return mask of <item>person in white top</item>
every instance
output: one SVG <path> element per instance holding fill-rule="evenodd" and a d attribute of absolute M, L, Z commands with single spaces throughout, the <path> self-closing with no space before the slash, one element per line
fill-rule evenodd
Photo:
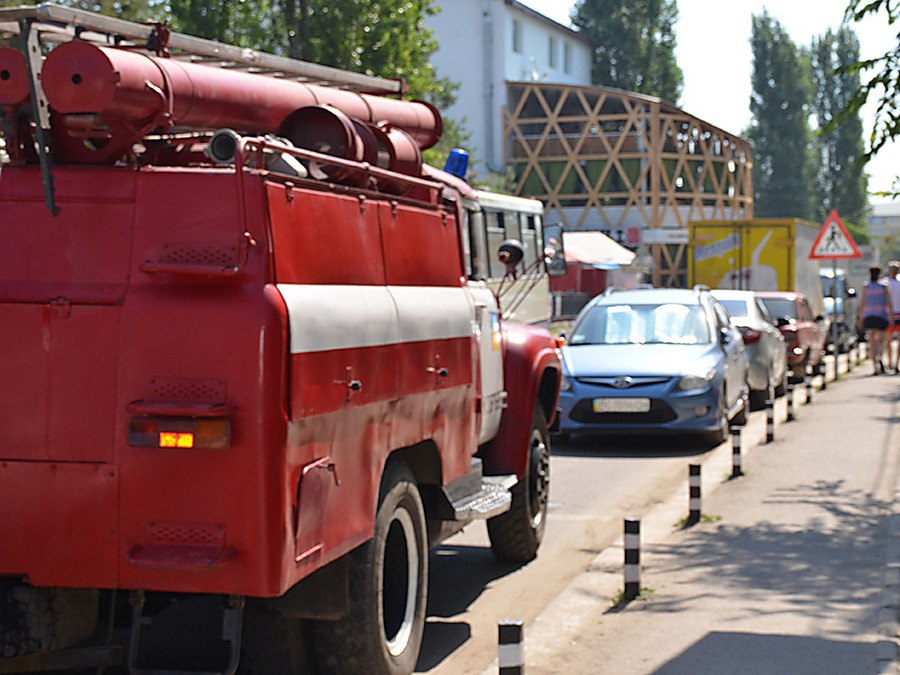
<path fill-rule="evenodd" d="M 900 273 L 900 261 L 893 260 L 888 263 L 888 272 L 885 279 L 889 289 L 890 296 L 892 300 L 893 320 L 888 329 L 887 351 L 888 355 L 888 369 L 890 373 L 898 374 L 898 357 L 900 357 L 900 313 L 900 282 L 897 278 Z"/>

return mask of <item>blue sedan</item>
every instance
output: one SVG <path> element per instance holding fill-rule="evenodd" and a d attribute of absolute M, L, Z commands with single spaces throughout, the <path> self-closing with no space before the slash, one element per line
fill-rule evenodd
<path fill-rule="evenodd" d="M 693 289 L 641 289 L 629 291 L 610 291 L 593 299 L 578 316 L 561 350 L 563 374 L 558 431 L 565 436 L 583 432 L 699 432 L 720 443 L 727 436 L 729 423 L 745 424 L 748 412 L 747 357 L 740 333 L 731 323 L 724 307 L 704 286 Z"/>

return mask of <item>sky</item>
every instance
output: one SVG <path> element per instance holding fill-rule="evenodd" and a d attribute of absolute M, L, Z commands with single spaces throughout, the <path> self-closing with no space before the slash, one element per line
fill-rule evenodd
<path fill-rule="evenodd" d="M 687 112 L 729 132 L 740 134 L 750 123 L 749 101 L 751 89 L 752 53 L 750 45 L 751 17 L 762 13 L 765 8 L 784 27 L 797 45 L 810 46 L 813 36 L 822 36 L 829 28 L 836 31 L 842 20 L 847 0 L 730 0 L 678 0 L 679 19 L 676 25 L 677 44 L 676 57 L 684 74 L 685 84 L 679 106 Z M 859 38 L 862 59 L 879 56 L 897 43 L 897 27 L 889 27 L 884 12 L 852 25 Z M 894 177 L 900 174 L 900 142 L 884 147 L 867 167 L 870 192 L 889 190 Z M 524 4 L 565 25 L 570 25 L 569 17 L 574 0 L 519 0 Z M 864 134 L 871 132 L 874 106 L 870 103 L 863 111 Z M 871 197 L 871 203 L 887 202 L 886 198 Z"/>

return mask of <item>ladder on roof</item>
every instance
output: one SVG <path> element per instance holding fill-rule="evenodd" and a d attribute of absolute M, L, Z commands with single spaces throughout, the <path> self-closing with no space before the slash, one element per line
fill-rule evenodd
<path fill-rule="evenodd" d="M 318 85 L 337 87 L 363 93 L 381 95 L 405 95 L 407 86 L 403 80 L 378 77 L 347 71 L 168 31 L 163 24 L 141 24 L 81 10 L 46 3 L 35 6 L 24 6 L 0 9 L 0 35 L 20 35 L 29 27 L 43 43 L 66 42 L 77 38 L 104 46 L 120 46 L 141 47 L 160 53 L 163 49 L 170 58 Z"/>

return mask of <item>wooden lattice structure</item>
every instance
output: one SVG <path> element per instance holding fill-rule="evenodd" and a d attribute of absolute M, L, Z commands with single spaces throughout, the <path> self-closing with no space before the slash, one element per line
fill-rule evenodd
<path fill-rule="evenodd" d="M 569 230 L 598 230 L 631 247 L 647 241 L 660 242 L 651 245 L 654 285 L 677 286 L 685 284 L 686 248 L 683 237 L 689 221 L 747 219 L 753 216 L 750 145 L 747 141 L 707 123 L 659 99 L 615 89 L 528 82 L 508 82 L 507 105 L 504 110 L 505 162 L 515 170 L 518 194 L 537 197 L 546 204 L 549 219 L 559 219 Z"/>

